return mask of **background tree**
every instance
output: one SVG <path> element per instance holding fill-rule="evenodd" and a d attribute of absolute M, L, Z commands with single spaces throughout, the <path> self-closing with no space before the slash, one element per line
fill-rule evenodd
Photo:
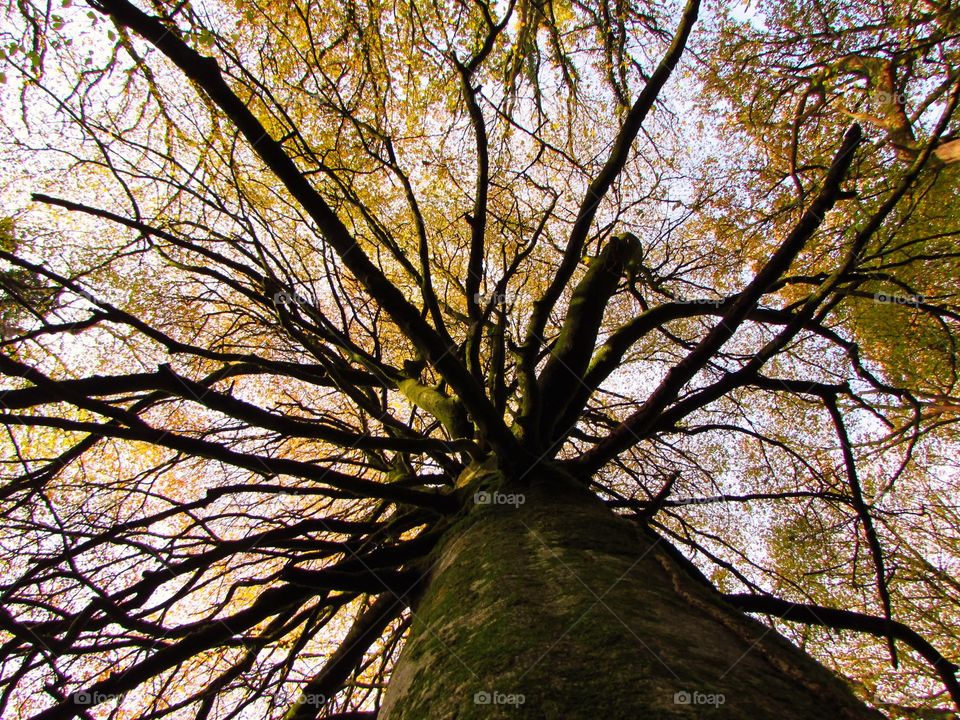
<path fill-rule="evenodd" d="M 958 703 L 956 459 L 956 196 L 957 9 L 949 5 L 777 3 L 734 14 L 698 6 L 596 2 L 228 3 L 216 6 L 95 0 L 85 6 L 8 3 L 3 34 L 6 213 L 0 256 L 4 428 L 0 708 L 13 717 L 379 718 L 664 716 L 877 717 L 862 700 L 894 717 L 948 716 Z M 848 676 L 852 691 L 809 655 Z"/>

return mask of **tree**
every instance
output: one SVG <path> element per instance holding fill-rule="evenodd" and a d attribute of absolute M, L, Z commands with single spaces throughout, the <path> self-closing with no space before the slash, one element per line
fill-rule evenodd
<path fill-rule="evenodd" d="M 960 700 L 956 671 L 958 602 L 955 437 L 956 237 L 951 142 L 958 100 L 956 8 L 899 3 L 762 5 L 754 19 L 686 6 L 609 2 L 409 3 L 239 0 L 219 6 L 92 0 L 84 7 L 8 4 L 4 40 L 5 122 L 8 206 L 2 246 L 4 464 L 0 708 L 17 717 L 377 718 L 608 717 L 881 717 L 946 717 Z"/>

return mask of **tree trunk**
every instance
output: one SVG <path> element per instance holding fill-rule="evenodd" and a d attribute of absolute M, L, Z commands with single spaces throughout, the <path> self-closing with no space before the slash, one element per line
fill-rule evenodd
<path fill-rule="evenodd" d="M 478 718 L 631 718 L 716 717 L 798 719 L 883 717 L 857 701 L 845 684 L 774 631 L 726 605 L 716 593 L 672 560 L 663 541 L 648 535 L 640 526 L 614 515 L 592 495 L 564 479 L 540 477 L 522 486 L 497 486 L 498 472 L 473 468 L 461 490 L 480 499 L 447 536 L 435 554 L 427 585 L 416 606 L 410 634 L 392 677 L 379 718 L 383 720 L 440 720 Z"/>

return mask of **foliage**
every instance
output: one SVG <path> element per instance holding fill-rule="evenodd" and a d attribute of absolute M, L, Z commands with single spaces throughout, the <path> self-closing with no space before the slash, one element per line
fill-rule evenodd
<path fill-rule="evenodd" d="M 467 481 L 488 472 L 519 493 L 536 467 L 562 471 L 687 554 L 724 593 L 854 612 L 873 638 L 767 609 L 802 645 L 855 681 L 863 698 L 897 717 L 942 712 L 960 697 L 947 660 L 960 657 L 956 493 L 958 164 L 954 164 L 959 16 L 955 5 L 897 0 L 761 3 L 751 11 L 625 0 L 412 1 L 236 0 L 224 4 L 64 0 L 60 5 L 7 3 L 1 35 L 4 211 L 17 219 L 0 226 L 1 415 L 7 431 L 0 484 L 0 707 L 7 715 L 71 717 L 80 692 L 100 699 L 88 712 L 153 717 L 305 717 L 377 709 L 410 622 L 409 601 L 428 557 L 452 523 L 474 507 Z M 933 665 L 891 628 L 908 625 L 942 654 Z"/>

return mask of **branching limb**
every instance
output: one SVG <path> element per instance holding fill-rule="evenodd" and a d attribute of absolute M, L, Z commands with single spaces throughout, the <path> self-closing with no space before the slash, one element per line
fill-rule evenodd
<path fill-rule="evenodd" d="M 892 622 L 891 600 L 887 582 L 883 551 L 879 541 L 870 511 L 864 499 L 850 440 L 841 414 L 838 408 L 835 397 L 825 397 L 824 402 L 835 428 L 840 444 L 854 508 L 861 523 L 867 540 L 874 566 L 878 592 L 885 619 L 888 625 Z M 892 633 L 887 634 L 888 645 L 893 666 L 897 668 L 898 662 Z"/>
<path fill-rule="evenodd" d="M 620 128 L 610 153 L 602 169 L 590 184 L 582 201 L 562 259 L 548 288 L 536 302 L 528 324 L 523 348 L 522 365 L 531 368 L 535 366 L 548 318 L 580 262 L 591 225 L 601 202 L 626 164 L 634 141 L 642 128 L 643 123 L 684 52 L 688 39 L 699 13 L 700 0 L 688 0 L 671 44 L 630 110 Z M 532 388 L 525 388 L 528 394 L 525 398 L 524 416 L 534 416 L 533 406 L 540 400 L 532 394 Z"/>
<path fill-rule="evenodd" d="M 670 369 L 664 379 L 639 409 L 623 422 L 609 437 L 587 453 L 578 463 L 586 472 L 592 474 L 612 458 L 646 435 L 659 414 L 675 399 L 680 391 L 710 360 L 733 335 L 755 307 L 761 298 L 789 267 L 792 261 L 820 226 L 825 216 L 835 204 L 841 191 L 840 186 L 862 137 L 861 129 L 855 125 L 848 130 L 827 174 L 819 194 L 787 237 L 713 328 L 682 360 Z"/>
<path fill-rule="evenodd" d="M 452 348 L 431 328 L 418 311 L 362 250 L 338 216 L 296 166 L 279 141 L 275 140 L 244 102 L 230 89 L 214 59 L 200 55 L 168 28 L 159 18 L 148 15 L 126 0 L 90 0 L 91 7 L 109 16 L 119 25 L 129 28 L 156 47 L 205 92 L 208 97 L 227 115 L 262 161 L 266 164 L 322 231 L 324 236 L 356 278 L 452 387 L 493 446 L 503 451 L 504 456 L 525 457 L 524 453 L 487 398 L 483 389 L 460 362 Z"/>
<path fill-rule="evenodd" d="M 917 652 L 933 666 L 941 678 L 955 704 L 960 710 L 960 685 L 955 674 L 960 668 L 948 660 L 920 635 L 903 623 L 847 610 L 836 609 L 815 605 L 796 603 L 767 595 L 747 594 L 727 594 L 722 596 L 725 601 L 743 611 L 771 615 L 790 621 L 816 625 L 837 629 L 849 629 L 883 638 L 889 637 L 902 641 Z"/>

